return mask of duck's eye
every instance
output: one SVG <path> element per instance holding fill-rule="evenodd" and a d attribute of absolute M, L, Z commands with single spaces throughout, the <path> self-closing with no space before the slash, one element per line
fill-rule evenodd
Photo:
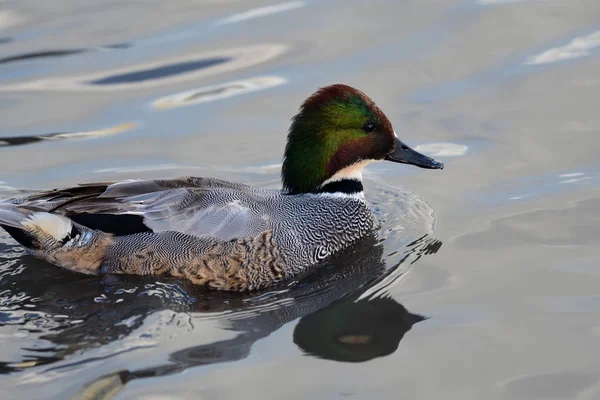
<path fill-rule="evenodd" d="M 363 128 L 363 130 L 367 133 L 374 133 L 376 129 L 376 128 L 375 124 L 371 123 L 367 123 Z"/>

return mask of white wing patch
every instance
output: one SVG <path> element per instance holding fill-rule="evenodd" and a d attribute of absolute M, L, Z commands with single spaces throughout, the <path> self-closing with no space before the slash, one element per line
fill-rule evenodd
<path fill-rule="evenodd" d="M 53 237 L 55 240 L 60 241 L 67 237 L 70 233 L 72 229 L 72 223 L 69 218 L 59 215 L 42 212 L 35 212 L 26 219 L 21 222 L 22 226 L 27 230 L 32 231 L 40 231 Z"/>

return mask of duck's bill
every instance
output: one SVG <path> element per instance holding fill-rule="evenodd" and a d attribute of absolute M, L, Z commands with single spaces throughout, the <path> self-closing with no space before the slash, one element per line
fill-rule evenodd
<path fill-rule="evenodd" d="M 385 159 L 389 161 L 414 165 L 421 168 L 434 169 L 444 169 L 444 164 L 420 153 L 412 149 L 403 143 L 396 137 L 396 146 L 394 151 L 386 156 Z"/>

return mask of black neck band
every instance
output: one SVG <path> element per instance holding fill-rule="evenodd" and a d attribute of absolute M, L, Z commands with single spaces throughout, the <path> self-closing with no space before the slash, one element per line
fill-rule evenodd
<path fill-rule="evenodd" d="M 317 193 L 341 193 L 352 194 L 359 193 L 363 191 L 363 186 L 361 181 L 354 179 L 342 179 L 342 180 L 331 182 L 326 184 L 315 191 Z"/>

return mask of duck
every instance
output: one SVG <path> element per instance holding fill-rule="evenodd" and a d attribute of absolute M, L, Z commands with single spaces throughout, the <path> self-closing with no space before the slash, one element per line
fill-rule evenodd
<path fill-rule="evenodd" d="M 444 169 L 442 163 L 412 149 L 400 140 L 387 116 L 365 93 L 348 85 L 334 84 L 319 89 L 302 103 L 289 128 L 281 169 L 282 189 L 256 187 L 207 177 L 181 177 L 168 179 L 132 180 L 81 184 L 77 186 L 38 192 L 25 197 L 0 200 L 0 226 L 31 255 L 54 265 L 87 275 L 120 274 L 166 276 L 184 279 L 209 289 L 242 292 L 264 289 L 293 280 L 373 232 L 375 225 L 373 216 L 363 192 L 362 170 L 370 163 L 384 161 L 407 164 L 428 169 Z"/>

